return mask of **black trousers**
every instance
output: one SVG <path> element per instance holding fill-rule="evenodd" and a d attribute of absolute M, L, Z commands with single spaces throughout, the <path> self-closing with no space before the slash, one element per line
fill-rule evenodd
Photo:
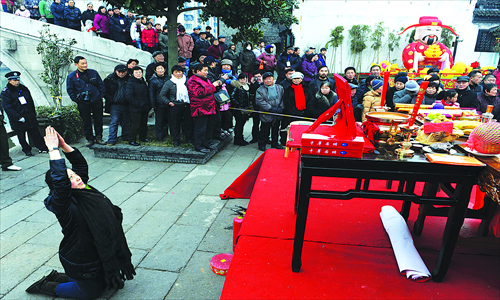
<path fill-rule="evenodd" d="M 6 168 L 12 165 L 13 165 L 12 160 L 9 154 L 8 135 L 4 126 L 3 122 L 0 121 L 0 163 L 2 168 Z"/>
<path fill-rule="evenodd" d="M 103 103 L 101 99 L 93 103 L 78 103 L 78 108 L 81 117 L 83 121 L 84 132 L 85 136 L 88 141 L 94 141 L 96 136 L 102 138 L 103 128 Z M 94 130 L 92 130 L 92 119 L 94 123 Z M 95 136 L 93 135 L 95 131 Z"/>
<path fill-rule="evenodd" d="M 271 133 L 271 145 L 277 145 L 278 143 L 278 136 L 280 127 L 280 123 L 279 121 L 271 122 L 265 122 L 261 121 L 259 136 L 258 143 L 259 148 L 264 147 L 266 146 L 266 142 L 267 142 L 269 138 L 269 134 Z"/>
<path fill-rule="evenodd" d="M 221 118 L 221 127 L 222 129 L 227 131 L 229 128 L 233 127 L 232 124 L 232 117 L 233 117 L 230 111 L 228 110 L 226 111 L 222 111 L 220 112 Z"/>
<path fill-rule="evenodd" d="M 240 111 L 234 109 L 233 114 L 235 119 L 234 134 L 234 142 L 241 142 L 244 140 L 243 131 L 245 124 L 249 118 L 249 114 L 244 114 Z"/>
<path fill-rule="evenodd" d="M 187 102 L 184 104 L 177 104 L 170 108 L 170 129 L 172 137 L 174 142 L 179 142 L 181 133 L 181 123 L 182 125 L 182 132 L 184 133 L 185 137 L 188 142 L 193 140 L 193 118 L 191 117 L 190 106 Z"/>
<path fill-rule="evenodd" d="M 258 113 L 252 113 L 252 118 L 253 122 L 252 129 L 252 140 L 258 140 L 259 136 L 259 131 L 260 133 L 259 127 L 261 121 Z"/>
<path fill-rule="evenodd" d="M 48 151 L 48 149 L 42 137 L 38 128 L 39 127 L 34 127 L 36 128 L 32 128 L 25 130 L 17 130 L 15 131 L 22 148 L 22 150 L 25 154 L 30 153 L 32 148 L 28 142 L 26 140 L 26 132 L 28 135 L 30 140 L 39 150 L 44 151 Z"/>
<path fill-rule="evenodd" d="M 216 109 L 216 113 L 217 114 L 213 115 L 213 133 L 212 137 L 215 138 L 221 136 L 221 113 L 218 107 Z M 216 104 L 217 106 L 219 105 L 217 104 Z"/>
<path fill-rule="evenodd" d="M 129 136 L 129 142 L 133 142 L 136 141 L 137 135 L 138 134 L 139 134 L 139 138 L 142 142 L 143 141 L 147 138 L 147 130 L 148 112 L 140 113 L 130 112 L 130 118 L 131 122 Z"/>
<path fill-rule="evenodd" d="M 202 115 L 204 116 L 193 117 L 194 131 L 193 133 L 195 150 L 200 150 L 204 148 L 208 148 L 211 144 L 211 140 L 213 131 L 215 115 Z"/>
<path fill-rule="evenodd" d="M 165 106 L 167 107 L 157 107 L 155 110 L 155 131 L 157 140 L 163 140 L 167 135 L 168 137 L 168 130 L 169 118 L 169 114 L 170 106 Z M 166 131 L 164 128 L 167 127 Z"/>

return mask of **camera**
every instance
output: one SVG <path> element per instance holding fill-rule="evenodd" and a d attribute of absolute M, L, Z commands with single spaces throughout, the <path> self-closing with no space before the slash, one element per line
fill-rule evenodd
<path fill-rule="evenodd" d="M 90 100 L 90 91 L 83 91 L 85 92 L 81 92 L 78 96 L 78 98 L 84 100 L 82 101 L 86 102 Z"/>

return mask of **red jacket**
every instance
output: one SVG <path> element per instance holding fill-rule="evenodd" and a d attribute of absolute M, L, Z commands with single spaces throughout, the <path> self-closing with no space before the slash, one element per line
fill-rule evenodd
<path fill-rule="evenodd" d="M 216 90 L 215 86 L 211 83 L 209 79 L 196 75 L 192 75 L 189 79 L 186 84 L 190 101 L 191 116 L 196 117 L 206 115 L 211 115 L 216 114 L 216 106 L 214 94 Z"/>
<path fill-rule="evenodd" d="M 142 43 L 147 45 L 149 47 L 155 47 L 156 45 L 156 32 L 154 28 L 148 29 L 147 28 L 142 31 Z"/>

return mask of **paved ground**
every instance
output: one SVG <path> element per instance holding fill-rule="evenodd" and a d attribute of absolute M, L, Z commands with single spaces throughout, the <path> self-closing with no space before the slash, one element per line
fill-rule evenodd
<path fill-rule="evenodd" d="M 219 194 L 251 164 L 262 152 L 258 151 L 256 144 L 241 147 L 230 144 L 204 165 L 138 161 L 95 158 L 91 150 L 84 148 L 83 141 L 75 144 L 88 160 L 90 172 L 90 184 L 106 194 L 115 204 L 120 206 L 124 215 L 123 224 L 137 274 L 134 280 L 126 282 L 124 289 L 114 292 L 108 291 L 103 294 L 103 299 L 219 299 L 225 277 L 216 275 L 210 269 L 210 259 L 217 253 L 232 253 L 232 209 L 235 204 L 246 206 L 249 200 L 220 200 Z M 25 290 L 30 284 L 53 269 L 63 271 L 57 255 L 59 242 L 62 238 L 61 229 L 54 215 L 44 208 L 43 201 L 48 192 L 44 179 L 48 164 L 48 154 L 38 154 L 33 157 L 27 157 L 16 147 L 10 151 L 15 164 L 24 168 L 19 172 L 0 172 L 0 279 L 0 299 L 49 299 L 47 296 L 26 294 Z M 251 131 L 247 122 L 246 135 Z"/>

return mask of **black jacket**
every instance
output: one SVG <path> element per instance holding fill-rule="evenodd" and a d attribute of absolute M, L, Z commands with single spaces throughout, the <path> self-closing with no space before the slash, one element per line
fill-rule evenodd
<path fill-rule="evenodd" d="M 321 91 L 317 91 L 307 102 L 307 107 L 306 112 L 309 117 L 313 118 L 317 118 L 337 102 L 337 98 L 335 93 L 331 91 L 327 96 L 323 95 Z"/>
<path fill-rule="evenodd" d="M 128 35 L 130 35 L 130 29 L 131 25 L 129 22 L 128 18 L 122 14 L 118 15 L 113 15 L 110 19 L 109 17 L 110 32 L 112 39 L 117 42 L 121 42 L 125 43 Z M 122 31 L 125 30 L 125 32 Z"/>
<path fill-rule="evenodd" d="M 98 13 L 94 10 L 89 11 L 87 8 L 82 14 L 81 19 L 82 17 L 82 23 L 84 27 L 86 25 L 86 20 L 91 20 L 93 23 L 96 13 Z"/>
<path fill-rule="evenodd" d="M 157 74 L 154 74 L 151 78 L 149 82 L 149 96 L 151 104 L 151 107 L 155 108 L 158 107 L 163 107 L 167 106 L 162 104 L 159 98 L 159 95 L 161 91 L 163 86 L 168 79 L 165 76 L 161 77 L 157 76 Z"/>
<path fill-rule="evenodd" d="M 88 99 L 91 103 L 92 102 L 102 101 L 102 98 L 104 98 L 106 90 L 103 82 L 99 74 L 95 70 L 91 69 L 87 69 L 84 73 L 77 70 L 70 73 L 67 77 L 66 86 L 67 92 L 71 99 L 73 101 L 77 103 L 85 103 L 85 96 L 82 95 L 82 92 L 89 92 Z"/>
<path fill-rule="evenodd" d="M 231 95 L 231 106 L 238 108 L 247 109 L 253 109 L 253 105 L 250 99 L 250 87 L 247 91 L 241 87 L 239 88 L 235 88 L 232 94 Z"/>
<path fill-rule="evenodd" d="M 290 67 L 297 71 L 300 66 L 301 66 L 301 62 L 300 57 L 294 54 L 288 55 L 285 50 L 277 59 L 277 64 L 278 78 L 285 78 L 285 68 L 287 68 L 287 61 L 290 61 Z"/>
<path fill-rule="evenodd" d="M 308 87 L 308 96 L 311 98 L 315 96 L 318 91 L 320 91 L 321 84 L 325 82 L 325 81 L 319 79 L 319 77 L 315 77 L 310 83 Z M 330 82 L 331 86 L 331 91 L 335 91 L 336 87 L 336 85 L 334 79 L 327 77 L 326 81 Z"/>
<path fill-rule="evenodd" d="M 134 77 L 131 77 L 128 81 L 126 85 L 126 98 L 129 104 L 129 111 L 132 113 L 142 113 L 149 112 L 150 109 L 149 92 L 148 86 L 142 77 L 140 80 Z"/>
<path fill-rule="evenodd" d="M 59 248 L 59 259 L 67 275 L 74 279 L 80 279 L 91 278 L 93 274 L 99 273 L 102 267 L 101 261 L 94 243 L 93 237 L 79 209 L 76 199 L 72 196 L 71 183 L 68 177 L 66 164 L 64 159 L 50 160 L 50 173 L 54 187 L 50 194 L 44 201 L 45 207 L 55 214 L 62 228 L 62 232 L 64 236 Z M 86 161 L 77 148 L 74 152 L 64 153 L 71 164 L 71 169 L 82 178 L 83 183 L 88 183 L 88 166 Z"/>
<path fill-rule="evenodd" d="M 166 106 L 171 102 L 175 104 L 176 105 L 181 105 L 186 103 L 184 102 L 178 101 L 177 98 L 177 86 L 173 81 L 169 79 L 165 83 L 162 88 L 159 95 L 159 99 L 160 107 L 162 106 L 160 105 Z"/>
<path fill-rule="evenodd" d="M 461 108 L 476 108 L 478 107 L 478 103 L 477 94 L 471 91 L 469 87 L 467 87 L 467 88 L 463 90 L 459 90 L 458 88 L 454 89 L 458 92 L 458 97 L 457 101 L 460 105 Z"/>
<path fill-rule="evenodd" d="M 294 90 L 291 86 L 284 90 L 284 95 L 283 99 L 284 107 L 284 114 L 287 114 L 297 116 L 306 116 L 306 112 L 307 108 L 309 105 L 307 101 L 308 90 L 302 85 L 304 90 L 304 94 L 306 97 L 306 109 L 301 111 L 296 108 L 295 98 L 295 94 Z"/>
<path fill-rule="evenodd" d="M 258 63 L 256 59 L 255 54 L 250 50 L 244 49 L 244 50 L 240 52 L 238 60 L 241 66 L 241 71 L 244 72 L 252 72 L 258 68 Z"/>
<path fill-rule="evenodd" d="M 21 84 L 17 87 L 7 83 L 7 86 L 1 91 L 2 106 L 8 116 L 11 127 L 14 131 L 19 130 L 26 130 L 38 127 L 34 102 L 28 88 Z M 26 104 L 21 104 L 19 97 L 24 97 Z M 25 121 L 23 123 L 18 120 L 24 117 Z"/>
<path fill-rule="evenodd" d="M 157 62 L 156 61 L 151 63 L 146 67 L 146 69 L 145 78 L 148 83 L 149 81 L 154 74 L 155 74 L 155 70 Z M 161 62 L 166 70 L 168 70 L 168 63 L 166 62 Z M 131 76 L 133 76 L 132 74 Z"/>
<path fill-rule="evenodd" d="M 123 78 L 118 77 L 115 73 L 111 73 L 104 79 L 104 83 L 106 90 L 105 97 L 106 103 L 115 104 L 128 104 L 125 96 L 126 90 L 126 84 L 129 79 L 130 78 L 128 74 Z"/>

